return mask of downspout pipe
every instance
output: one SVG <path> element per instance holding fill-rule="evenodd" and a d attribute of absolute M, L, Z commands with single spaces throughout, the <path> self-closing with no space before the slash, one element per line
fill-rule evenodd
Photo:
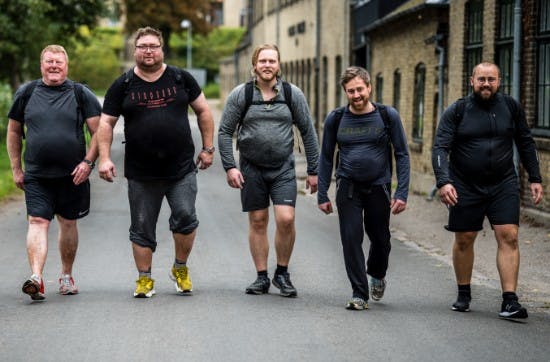
<path fill-rule="evenodd" d="M 513 52 L 512 86 L 511 94 L 514 99 L 516 99 L 519 103 L 520 99 L 520 72 L 521 32 L 521 28 L 522 24 L 521 19 L 522 15 L 521 8 L 521 0 L 516 0 L 514 10 L 514 29 Z M 519 156 L 516 145 L 514 143 L 513 161 L 516 172 L 519 179 Z"/>
<path fill-rule="evenodd" d="M 320 68 L 321 46 L 321 0 L 316 0 L 316 29 L 315 38 L 316 42 L 315 53 L 315 60 L 314 69 L 315 79 L 314 92 L 315 96 L 314 111 L 315 118 L 314 123 L 317 133 L 319 136 L 320 120 L 319 121 L 320 113 L 320 72 Z"/>

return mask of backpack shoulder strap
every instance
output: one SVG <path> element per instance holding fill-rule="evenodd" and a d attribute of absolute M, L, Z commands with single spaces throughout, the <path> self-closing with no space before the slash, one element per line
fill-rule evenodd
<path fill-rule="evenodd" d="M 169 69 L 172 73 L 177 84 L 181 84 L 183 81 L 183 72 L 181 68 L 175 66 L 169 65 L 167 65 L 167 69 Z"/>
<path fill-rule="evenodd" d="M 292 89 L 290 83 L 283 81 L 282 84 L 284 93 L 285 101 L 285 102 L 291 113 L 293 121 L 295 120 L 294 113 L 292 105 Z"/>
<path fill-rule="evenodd" d="M 126 71 L 125 73 L 125 77 L 123 82 L 124 94 L 126 95 L 128 93 L 130 85 L 133 79 L 134 75 L 133 67 Z"/>
<path fill-rule="evenodd" d="M 21 97 L 22 97 L 22 108 L 25 109 L 32 94 L 37 85 L 39 80 L 35 79 L 26 84 Z"/>
<path fill-rule="evenodd" d="M 389 116 L 387 108 L 385 105 L 378 103 L 374 103 L 375 106 L 379 111 L 383 120 L 386 131 L 389 133 L 391 129 L 391 119 Z"/>
<path fill-rule="evenodd" d="M 456 128 L 460 124 L 464 116 L 464 113 L 466 105 L 466 100 L 465 98 L 461 98 L 456 101 L 454 111 L 454 120 L 453 118 Z"/>
<path fill-rule="evenodd" d="M 249 81 L 244 84 L 245 99 L 245 104 L 241 112 L 237 129 L 239 129 L 242 125 L 243 120 L 248 110 L 252 103 L 253 95 L 253 81 Z"/>

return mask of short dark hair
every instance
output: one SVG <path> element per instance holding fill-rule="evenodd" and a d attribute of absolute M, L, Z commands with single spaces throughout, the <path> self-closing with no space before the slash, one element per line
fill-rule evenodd
<path fill-rule="evenodd" d="M 156 29 L 149 26 L 147 26 L 138 29 L 135 34 L 134 41 L 134 45 L 137 45 L 137 41 L 142 37 L 147 35 L 151 35 L 156 36 L 159 40 L 161 47 L 164 45 L 163 40 L 162 32 L 161 31 Z"/>
<path fill-rule="evenodd" d="M 366 69 L 358 66 L 352 66 L 345 69 L 345 70 L 342 74 L 340 81 L 341 86 L 345 89 L 345 85 L 353 79 L 357 77 L 358 77 L 364 81 L 367 86 L 369 86 L 371 82 L 370 75 Z"/>

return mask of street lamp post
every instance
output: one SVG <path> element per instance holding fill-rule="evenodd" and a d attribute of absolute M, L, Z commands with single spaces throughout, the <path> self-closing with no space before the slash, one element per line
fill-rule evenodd
<path fill-rule="evenodd" d="M 182 20 L 180 24 L 181 28 L 189 30 L 187 32 L 187 58 L 186 60 L 187 64 L 187 68 L 190 69 L 192 68 L 192 24 L 189 20 L 186 19 Z"/>

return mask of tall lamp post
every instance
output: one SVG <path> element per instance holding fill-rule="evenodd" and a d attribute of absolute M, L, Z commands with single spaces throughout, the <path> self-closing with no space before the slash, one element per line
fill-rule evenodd
<path fill-rule="evenodd" d="M 186 61 L 188 70 L 192 68 L 192 24 L 189 20 L 185 19 L 183 20 L 182 20 L 180 24 L 181 28 L 189 30 L 187 32 L 187 57 Z"/>

